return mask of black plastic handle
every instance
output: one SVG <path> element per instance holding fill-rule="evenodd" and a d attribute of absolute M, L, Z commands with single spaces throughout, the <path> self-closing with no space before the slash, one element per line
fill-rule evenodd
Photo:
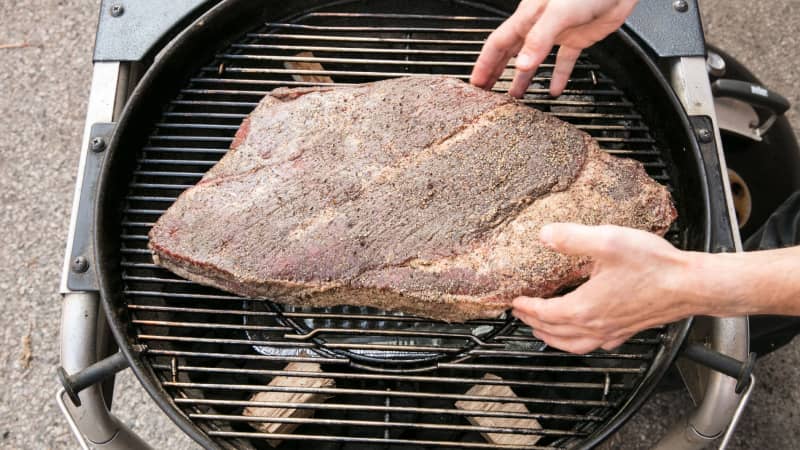
<path fill-rule="evenodd" d="M 78 394 L 85 389 L 93 385 L 103 381 L 125 368 L 129 367 L 129 363 L 122 352 L 118 352 L 110 356 L 89 366 L 74 374 L 68 375 L 61 365 L 57 369 L 57 375 L 63 387 L 75 406 L 81 406 L 81 401 Z"/>
<path fill-rule="evenodd" d="M 746 102 L 753 106 L 765 109 L 778 116 L 784 114 L 790 107 L 790 102 L 783 96 L 763 86 L 745 81 L 729 79 L 718 79 L 711 84 L 712 92 L 715 97 L 727 97 L 732 98 Z"/>
<path fill-rule="evenodd" d="M 682 356 L 707 367 L 737 380 L 735 391 L 738 394 L 744 391 L 750 382 L 750 378 L 756 359 L 756 354 L 751 351 L 746 361 L 740 361 L 718 352 L 710 349 L 699 343 L 691 343 L 685 345 L 682 350 Z"/>

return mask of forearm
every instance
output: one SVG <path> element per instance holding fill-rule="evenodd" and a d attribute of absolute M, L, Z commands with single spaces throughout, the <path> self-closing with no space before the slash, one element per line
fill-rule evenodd
<path fill-rule="evenodd" d="M 800 315 L 800 246 L 789 248 L 745 253 L 709 254 L 691 253 L 693 259 L 689 276 L 692 280 L 685 284 L 685 294 L 691 296 L 700 314 L 724 317 L 729 316 L 759 314 Z"/>

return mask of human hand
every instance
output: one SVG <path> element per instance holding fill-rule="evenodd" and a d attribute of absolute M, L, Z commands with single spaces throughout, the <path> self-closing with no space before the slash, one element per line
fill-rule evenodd
<path fill-rule="evenodd" d="M 484 89 L 491 88 L 503 72 L 510 58 L 517 53 L 515 74 L 509 93 L 516 98 L 522 97 L 529 84 L 534 73 L 556 44 L 560 45 L 550 85 L 550 95 L 556 96 L 560 95 L 582 50 L 601 40 L 621 26 L 636 4 L 637 0 L 522 0 L 515 13 L 496 29 L 486 41 L 472 72 L 471 83 Z"/>
<path fill-rule="evenodd" d="M 519 297 L 513 301 L 513 314 L 534 329 L 534 335 L 549 345 L 569 352 L 583 354 L 600 347 L 607 350 L 615 348 L 639 331 L 704 312 L 703 307 L 690 293 L 697 282 L 693 277 L 700 277 L 695 265 L 700 254 L 678 250 L 657 235 L 639 230 L 609 225 L 595 226 L 562 223 L 543 226 L 540 236 L 541 241 L 560 253 L 592 257 L 593 269 L 588 281 L 573 291 L 561 297 L 546 299 Z"/>

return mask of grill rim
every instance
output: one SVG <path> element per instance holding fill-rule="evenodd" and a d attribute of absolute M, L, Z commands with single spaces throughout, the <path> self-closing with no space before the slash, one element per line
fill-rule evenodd
<path fill-rule="evenodd" d="M 170 87 L 159 86 L 158 82 L 171 71 L 190 75 L 195 72 L 180 67 L 181 56 L 188 50 L 202 48 L 203 39 L 197 39 L 199 35 L 209 38 L 217 47 L 223 45 L 253 24 L 263 23 L 259 19 L 268 11 L 267 7 L 253 6 L 242 0 L 226 0 L 212 7 L 181 32 L 161 50 L 128 99 L 102 163 L 95 204 L 94 233 L 96 268 L 103 307 L 114 338 L 131 365 L 134 374 L 154 401 L 187 435 L 206 448 L 221 448 L 184 413 L 159 381 L 153 369 L 134 348 L 129 332 L 131 324 L 125 306 L 123 278 L 114 274 L 120 271 L 120 248 L 113 235 L 120 223 L 121 205 L 113 204 L 113 199 L 124 198 L 125 183 L 116 183 L 113 174 L 119 173 L 118 165 L 132 167 L 124 161 L 126 157 L 135 161 L 135 155 L 126 155 L 120 150 L 123 133 L 118 131 L 128 129 L 143 112 L 142 104 L 147 105 L 146 97 Z M 590 448 L 605 440 L 631 417 L 650 396 L 657 384 L 674 361 L 688 332 L 692 319 L 688 318 L 673 325 L 645 375 L 613 416 L 581 443 L 580 448 Z M 644 63 L 676 112 L 676 117 L 687 137 L 688 149 L 698 163 L 697 174 L 704 213 L 701 230 L 694 230 L 704 236 L 702 250 L 708 251 L 712 248 L 709 185 L 702 167 L 703 159 L 686 113 L 671 87 L 655 63 L 635 39 L 623 28 L 611 35 L 634 53 L 635 59 Z M 349 2 L 353 0 L 311 3 L 317 5 L 285 20 L 290 20 L 316 10 Z M 232 17 L 251 17 L 249 24 L 242 24 L 240 20 L 232 33 L 223 31 Z M 476 6 L 471 2 L 458 0 L 466 6 Z M 508 13 L 498 9 L 492 12 Z"/>

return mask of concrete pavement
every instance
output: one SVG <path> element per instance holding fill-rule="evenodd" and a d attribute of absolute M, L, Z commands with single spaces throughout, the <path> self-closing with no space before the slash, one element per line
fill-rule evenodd
<path fill-rule="evenodd" d="M 0 263 L 0 295 L 4 312 L 0 317 L 0 377 L 4 386 L 0 391 L 0 448 L 19 449 L 77 448 L 52 398 L 57 387 L 53 369 L 57 365 L 60 304 L 58 285 L 90 78 L 92 46 L 98 8 L 96 0 L 37 0 L 22 2 L 0 2 L 0 46 L 26 42 L 31 46 L 0 49 Z M 800 82 L 797 76 L 800 44 L 794 31 L 798 26 L 798 3 L 794 0 L 733 1 L 701 0 L 709 40 L 739 58 L 770 86 L 800 105 Z M 800 429 L 800 414 L 796 413 L 800 392 L 795 387 L 800 380 L 800 340 L 766 358 L 758 366 L 759 385 L 731 448 L 744 449 L 797 447 L 796 431 Z M 157 448 L 184 449 L 196 448 L 154 405 L 128 372 L 119 377 L 114 410 Z M 679 392 L 657 395 L 612 441 L 609 448 L 632 449 L 646 448 L 690 405 L 687 396 Z M 797 105 L 788 113 L 796 130 L 800 130 Z"/>

